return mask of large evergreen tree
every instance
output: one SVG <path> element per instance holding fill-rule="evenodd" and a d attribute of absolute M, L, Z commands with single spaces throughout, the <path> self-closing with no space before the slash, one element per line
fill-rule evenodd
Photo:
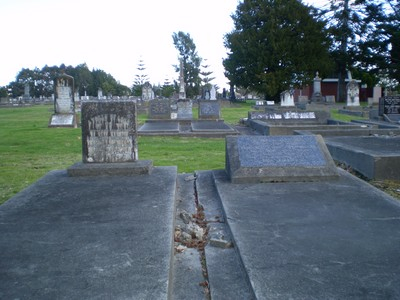
<path fill-rule="evenodd" d="M 310 82 L 315 75 L 316 70 L 323 75 L 330 71 L 331 63 L 328 51 L 329 47 L 329 42 L 324 31 L 325 23 L 313 16 L 313 8 L 303 5 L 299 0 L 245 0 L 238 4 L 236 11 L 232 16 L 234 23 L 234 30 L 225 35 L 225 45 L 229 50 L 228 56 L 223 62 L 226 71 L 226 75 L 233 85 L 249 88 L 275 100 L 279 99 L 279 93 L 291 86 L 298 86 Z"/>
<path fill-rule="evenodd" d="M 198 95 L 199 95 L 201 83 L 200 73 L 200 69 L 201 59 L 197 53 L 196 46 L 194 42 L 189 33 L 185 33 L 180 31 L 177 33 L 173 33 L 172 38 L 175 46 L 179 53 L 179 58 L 183 63 L 184 74 L 183 75 L 186 87 L 186 94 L 189 99 Z M 180 71 L 178 66 L 176 66 L 176 71 Z"/>

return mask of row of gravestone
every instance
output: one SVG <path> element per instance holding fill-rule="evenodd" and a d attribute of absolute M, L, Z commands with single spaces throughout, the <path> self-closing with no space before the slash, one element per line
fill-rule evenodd
<path fill-rule="evenodd" d="M 250 183 L 280 181 L 305 181 L 328 180 L 337 178 L 337 171 L 334 163 L 327 150 L 322 138 L 318 136 L 276 136 L 272 137 L 248 136 L 229 136 L 226 140 L 226 167 L 227 173 L 233 183 Z M 136 104 L 131 101 L 84 101 L 81 108 L 82 118 L 82 162 L 76 164 L 68 169 L 68 175 L 74 176 L 114 175 L 108 171 L 112 168 L 117 171 L 117 175 L 138 174 L 129 170 L 138 169 L 140 174 L 151 172 L 152 164 L 147 164 L 145 173 L 144 168 L 140 163 L 138 154 L 137 131 L 136 121 L 137 117 Z"/>
<path fill-rule="evenodd" d="M 181 119 L 193 119 L 192 110 L 192 102 L 189 100 L 180 100 L 176 101 L 164 100 L 152 100 L 149 104 L 149 119 L 158 120 Z M 220 105 L 220 101 L 201 100 L 197 102 L 199 106 L 198 113 L 198 118 L 208 120 L 218 120 L 221 116 Z"/>

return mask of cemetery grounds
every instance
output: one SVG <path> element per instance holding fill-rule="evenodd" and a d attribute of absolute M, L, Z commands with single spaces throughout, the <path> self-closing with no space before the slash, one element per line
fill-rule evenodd
<path fill-rule="evenodd" d="M 53 111 L 53 105 L 36 105 L 34 106 L 0 108 L 0 205 L 23 189 L 30 185 L 51 170 L 65 169 L 82 160 L 81 128 L 49 128 L 48 123 Z M 225 138 L 207 138 L 185 137 L 141 136 L 138 143 L 139 151 L 139 159 L 146 160 L 153 160 L 154 166 L 178 166 L 178 173 L 191 173 L 197 170 L 225 169 Z M 256 101 L 248 101 L 235 104 L 230 107 L 222 107 L 222 117 L 228 125 L 239 126 L 239 119 L 247 117 L 247 112 L 251 110 Z M 369 181 L 374 185 L 400 200 L 400 181 Z M 337 109 L 332 109 L 330 118 L 338 120 L 347 121 L 356 119 L 357 117 L 339 114 Z M 148 116 L 141 113 L 138 117 L 140 126 Z M 197 116 L 197 108 L 193 108 L 193 116 Z"/>

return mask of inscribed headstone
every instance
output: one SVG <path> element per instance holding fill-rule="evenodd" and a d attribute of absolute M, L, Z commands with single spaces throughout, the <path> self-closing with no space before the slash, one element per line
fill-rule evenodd
<path fill-rule="evenodd" d="M 213 85 L 210 92 L 210 100 L 214 100 L 218 99 L 216 97 L 216 90 L 214 85 Z"/>
<path fill-rule="evenodd" d="M 169 101 L 167 100 L 151 100 L 149 103 L 149 118 L 152 119 L 170 119 L 171 117 L 171 106 Z"/>
<path fill-rule="evenodd" d="M 216 119 L 214 120 L 220 119 L 220 105 L 219 101 L 209 101 L 205 100 L 201 101 L 200 99 L 199 103 L 199 107 L 198 114 L 199 119 Z"/>
<path fill-rule="evenodd" d="M 192 104 L 191 100 L 185 100 L 181 99 L 177 101 L 177 119 L 192 119 L 193 115 L 192 110 Z"/>
<path fill-rule="evenodd" d="M 54 83 L 55 89 L 55 113 L 74 113 L 75 104 L 74 101 L 74 78 L 66 74 L 62 74 L 56 78 Z"/>
<path fill-rule="evenodd" d="M 360 106 L 359 99 L 359 88 L 358 84 L 356 80 L 352 80 L 348 83 L 347 88 L 347 106 Z"/>
<path fill-rule="evenodd" d="M 54 107 L 55 113 L 51 117 L 49 124 L 49 127 L 76 127 L 75 105 L 74 92 L 74 78 L 66 74 L 62 74 L 54 80 Z"/>
<path fill-rule="evenodd" d="M 293 92 L 287 90 L 281 93 L 281 106 L 294 106 L 294 101 Z"/>
<path fill-rule="evenodd" d="M 400 115 L 400 96 L 387 96 L 380 98 L 379 107 L 379 115 Z"/>
<path fill-rule="evenodd" d="M 226 171 L 232 183 L 284 182 L 291 181 L 315 181 L 336 179 L 338 176 L 337 169 L 321 136 L 311 135 L 299 135 L 297 136 L 230 136 L 226 138 Z"/>
<path fill-rule="evenodd" d="M 82 135 L 83 163 L 108 163 L 131 162 L 138 160 L 137 137 L 136 112 L 136 104 L 131 101 L 116 100 L 118 101 L 86 101 L 82 103 Z"/>

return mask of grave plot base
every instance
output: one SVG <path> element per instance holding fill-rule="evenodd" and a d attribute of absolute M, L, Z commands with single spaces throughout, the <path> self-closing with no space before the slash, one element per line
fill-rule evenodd
<path fill-rule="evenodd" d="M 127 176 L 144 175 L 151 174 L 153 167 L 153 161 L 149 160 L 139 160 L 134 162 L 116 163 L 86 163 L 80 162 L 75 164 L 69 168 L 67 170 L 68 175 L 72 177 L 87 176 Z"/>

